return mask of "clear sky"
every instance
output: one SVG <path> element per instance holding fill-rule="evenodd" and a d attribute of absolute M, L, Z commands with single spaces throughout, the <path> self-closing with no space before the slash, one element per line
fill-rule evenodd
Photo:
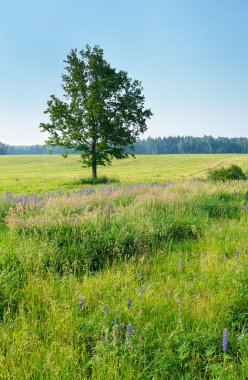
<path fill-rule="evenodd" d="M 145 136 L 191 135 L 196 136 L 208 135 L 219 136 L 248 136 L 248 0 L 0 0 L 0 46 L 1 50 L 0 69 L 0 141 L 10 144 L 39 144 L 44 142 L 45 136 L 38 130 L 39 123 L 47 119 L 43 112 L 46 108 L 46 102 L 52 93 L 61 98 L 61 76 L 64 66 L 63 60 L 72 48 L 83 49 L 87 43 L 92 46 L 98 44 L 103 48 L 106 60 L 115 68 L 126 70 L 131 78 L 142 80 L 147 107 L 151 108 L 154 114 L 148 124 L 149 128 Z"/>

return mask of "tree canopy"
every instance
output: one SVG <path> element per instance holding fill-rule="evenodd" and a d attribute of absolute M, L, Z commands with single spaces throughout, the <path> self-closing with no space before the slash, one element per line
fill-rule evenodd
<path fill-rule="evenodd" d="M 80 152 L 83 164 L 92 167 L 92 177 L 97 178 L 97 165 L 103 165 L 110 164 L 113 158 L 121 159 L 127 157 L 129 151 L 133 152 L 135 142 L 140 134 L 147 130 L 146 122 L 152 115 L 151 110 L 144 107 L 145 99 L 142 86 L 140 81 L 129 78 L 127 72 L 114 70 L 103 56 L 103 51 L 98 45 L 91 48 L 88 44 L 84 50 L 78 52 L 75 48 L 67 55 L 65 72 L 62 76 L 62 87 L 64 91 L 64 100 L 58 99 L 55 95 L 51 95 L 46 112 L 50 118 L 50 123 L 40 123 L 40 130 L 49 134 L 47 144 L 58 146 Z"/>

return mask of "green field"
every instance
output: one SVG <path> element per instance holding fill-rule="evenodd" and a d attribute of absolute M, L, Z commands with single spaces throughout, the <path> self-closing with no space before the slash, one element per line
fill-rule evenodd
<path fill-rule="evenodd" d="M 99 175 L 106 175 L 110 177 L 114 177 L 125 183 L 148 182 L 181 179 L 196 177 L 205 177 L 208 169 L 221 166 L 227 166 L 233 163 L 240 165 L 244 171 L 248 172 L 248 155 L 230 154 L 202 155 L 155 155 L 154 156 L 142 155 L 136 156 L 136 159 L 131 158 L 118 161 L 116 159 L 111 167 L 99 167 Z M 79 160 L 79 156 L 70 156 L 66 159 L 59 155 L 36 155 L 34 156 L 0 156 L 0 191 L 7 191 L 22 193 L 31 192 L 41 190 L 53 190 L 59 188 L 75 187 L 72 182 L 80 177 L 87 177 L 91 174 L 90 169 L 82 168 Z"/>
<path fill-rule="evenodd" d="M 202 379 L 247 380 L 248 373 L 248 181 L 216 182 L 190 178 L 205 176 L 208 168 L 237 163 L 247 172 L 246 155 L 170 155 L 164 156 L 143 156 L 114 163 L 112 167 L 100 169 L 98 173 L 119 178 L 123 182 L 117 186 L 88 186 L 79 191 L 24 197 L 1 197 L 0 205 L 0 379 L 131 380 L 197 380 Z M 74 177 L 89 175 L 89 171 L 80 168 L 77 156 L 66 159 L 56 156 L 1 156 L 1 191 L 24 194 L 46 190 L 73 188 Z M 222 343 L 224 329 L 228 330 L 228 345 Z"/>

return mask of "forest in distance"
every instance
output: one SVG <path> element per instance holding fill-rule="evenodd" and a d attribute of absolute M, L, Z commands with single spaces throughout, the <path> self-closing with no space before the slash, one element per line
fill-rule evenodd
<path fill-rule="evenodd" d="M 149 137 L 145 139 L 138 139 L 134 146 L 134 154 L 141 154 L 198 154 L 233 153 L 248 153 L 248 138 L 244 137 L 231 138 L 225 137 L 221 137 L 205 136 L 201 137 L 185 136 L 171 136 L 167 137 L 157 137 L 155 138 Z M 18 146 L 5 144 L 0 142 L 0 155 L 18 155 L 41 154 L 46 154 L 51 153 L 58 154 L 65 153 L 64 149 L 60 147 L 53 147 L 46 145 L 22 145 Z M 69 153 L 73 152 L 67 151 Z"/>

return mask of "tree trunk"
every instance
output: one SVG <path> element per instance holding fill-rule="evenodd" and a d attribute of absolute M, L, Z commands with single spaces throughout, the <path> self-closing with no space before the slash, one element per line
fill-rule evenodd
<path fill-rule="evenodd" d="M 91 164 L 92 168 L 92 179 L 96 179 L 97 177 L 97 170 L 96 153 L 96 142 L 95 138 L 93 138 L 92 147 L 92 166 Z"/>
<path fill-rule="evenodd" d="M 97 167 L 96 160 L 93 160 L 92 163 L 92 179 L 96 179 L 97 177 Z"/>

